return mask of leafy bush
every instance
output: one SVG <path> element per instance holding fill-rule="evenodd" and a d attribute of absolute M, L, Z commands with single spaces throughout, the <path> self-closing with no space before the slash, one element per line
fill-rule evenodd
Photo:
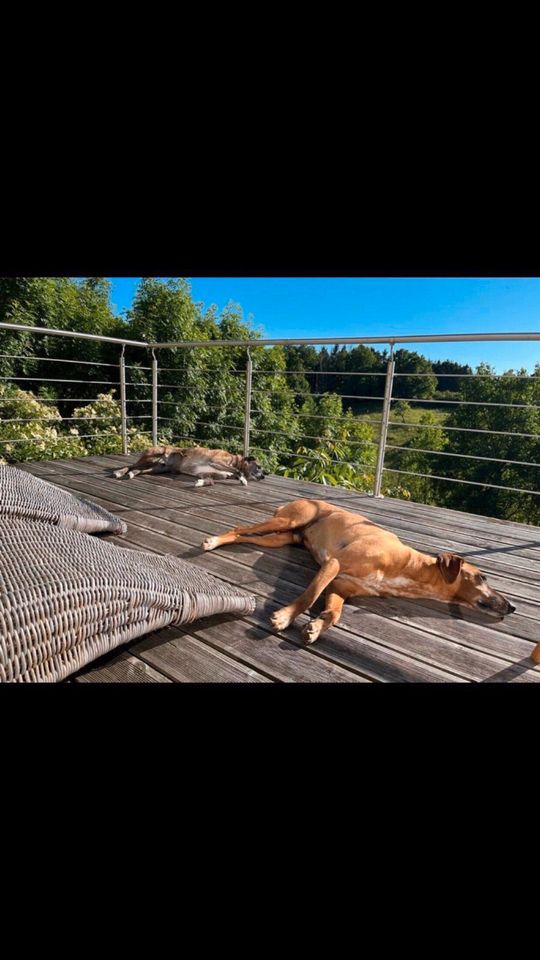
<path fill-rule="evenodd" d="M 102 455 L 118 453 L 122 453 L 121 407 L 119 401 L 114 398 L 114 390 L 109 393 L 100 393 L 94 402 L 75 409 L 73 416 L 80 420 L 80 432 L 85 441 L 85 446 L 88 453 L 95 455 Z M 130 425 L 127 429 L 129 450 L 135 452 L 140 451 L 151 445 L 152 439 L 150 434 L 141 432 L 136 425 Z"/>
<path fill-rule="evenodd" d="M 31 393 L 8 384 L 0 384 L 0 452 L 3 456 L 4 462 L 21 462 L 31 460 L 56 459 L 83 456 L 87 453 L 79 438 L 77 428 L 72 428 L 65 432 L 61 430 L 62 419 L 56 407 L 50 403 L 43 403 Z"/>

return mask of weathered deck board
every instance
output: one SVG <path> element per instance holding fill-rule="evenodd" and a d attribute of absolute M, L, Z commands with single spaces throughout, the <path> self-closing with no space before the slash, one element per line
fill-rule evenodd
<path fill-rule="evenodd" d="M 234 658 L 244 668 L 255 668 L 270 679 L 285 682 L 366 682 L 364 678 L 319 657 L 310 656 L 310 651 L 286 641 L 281 641 L 276 634 L 254 626 L 249 629 L 246 621 L 225 614 L 197 622 L 189 627 L 191 639 L 210 644 L 209 649 Z M 131 650 L 138 655 L 145 656 L 140 650 L 149 642 L 141 639 Z M 185 627 L 172 628 L 178 635 L 176 643 L 184 642 Z"/>
<path fill-rule="evenodd" d="M 515 524 L 397 500 L 376 500 L 363 494 L 275 476 L 244 488 L 230 481 L 195 489 L 192 478 L 144 475 L 130 481 L 111 478 L 110 470 L 132 461 L 132 457 L 113 456 L 24 464 L 33 473 L 92 499 L 127 520 L 127 537 L 110 539 L 122 547 L 160 553 L 170 552 L 258 595 L 257 609 L 249 617 L 212 617 L 184 627 L 168 628 L 138 641 L 105 662 L 98 662 L 74 678 L 79 682 L 343 682 L 540 682 L 540 667 L 534 668 L 528 656 L 540 636 L 540 530 L 530 525 Z M 339 626 L 331 628 L 313 647 L 303 648 L 300 631 L 308 616 L 299 617 L 296 625 L 281 633 L 272 628 L 268 619 L 275 609 L 297 596 L 313 576 L 316 564 L 306 550 L 292 546 L 273 551 L 250 544 L 234 544 L 207 555 L 199 547 L 206 534 L 268 518 L 279 504 L 305 496 L 329 501 L 362 514 L 397 534 L 405 542 L 432 555 L 449 548 L 477 563 L 489 576 L 491 583 L 515 601 L 518 612 L 500 623 L 479 614 L 429 600 L 371 599 L 346 603 Z"/>
<path fill-rule="evenodd" d="M 152 682 L 167 683 L 171 682 L 168 677 L 153 669 L 139 658 L 130 655 L 123 651 L 101 658 L 88 668 L 73 677 L 75 683 L 115 683 L 119 682 L 126 683 L 145 683 Z"/>
<path fill-rule="evenodd" d="M 270 678 L 255 670 L 222 654 L 206 645 L 189 633 L 173 628 L 167 628 L 146 637 L 129 646 L 130 652 L 157 669 L 176 682 L 271 682 Z"/>

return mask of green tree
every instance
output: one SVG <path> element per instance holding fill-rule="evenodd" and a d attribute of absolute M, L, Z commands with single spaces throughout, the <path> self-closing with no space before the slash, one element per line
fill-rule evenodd
<path fill-rule="evenodd" d="M 410 404 L 405 400 L 399 400 L 395 402 L 392 408 L 392 412 L 396 420 L 406 422 L 407 418 L 410 414 L 412 409 Z"/>
<path fill-rule="evenodd" d="M 350 408 L 344 414 L 341 397 L 335 394 L 326 394 L 319 398 L 311 397 L 306 399 L 301 409 L 302 422 L 300 439 L 301 443 L 278 469 L 286 476 L 294 477 L 366 491 L 373 487 L 376 444 L 371 426 L 356 419 Z"/>
<path fill-rule="evenodd" d="M 419 354 L 405 349 L 398 349 L 395 353 L 395 369 L 394 392 L 396 399 L 431 399 L 434 395 L 437 388 L 437 379 L 433 374 L 431 361 Z"/>
<path fill-rule="evenodd" d="M 449 360 L 442 361 L 432 361 L 432 366 L 433 372 L 437 377 L 437 393 L 443 393 L 447 392 L 454 393 L 459 393 L 462 387 L 462 379 L 459 374 L 464 376 L 473 374 L 472 368 L 468 365 Z"/>
<path fill-rule="evenodd" d="M 448 471 L 453 477 L 481 485 L 477 486 L 446 483 L 445 504 L 455 509 L 529 523 L 538 523 L 540 519 L 539 497 L 518 490 L 540 491 L 539 445 L 540 437 L 540 364 L 536 365 L 533 376 L 525 370 L 509 371 L 498 377 L 488 364 L 481 364 L 477 369 L 478 378 L 464 379 L 461 396 L 464 403 L 454 408 L 445 425 L 450 428 L 459 428 L 469 432 L 449 431 L 448 452 L 463 455 L 452 459 Z M 515 490 L 500 490 L 491 488 L 483 484 L 518 488 Z M 484 460 L 473 457 L 494 458 Z"/>
<path fill-rule="evenodd" d="M 238 450 L 243 447 L 247 353 L 245 347 L 184 349 L 179 347 L 159 351 L 159 433 L 171 442 L 181 442 L 193 437 L 196 442 Z M 164 280 L 142 280 L 127 318 L 132 328 L 132 337 L 150 342 L 233 340 L 257 339 L 260 335 L 244 322 L 241 307 L 230 301 L 220 313 L 213 305 L 203 314 L 201 306 L 193 302 L 188 282 L 180 279 Z M 285 355 L 282 346 L 271 349 L 252 347 L 251 352 L 253 367 L 251 436 L 254 455 L 259 454 L 267 466 L 275 465 L 278 451 L 285 450 L 296 433 L 294 392 L 287 383 Z M 130 370 L 130 380 L 138 383 L 128 388 L 128 412 L 135 415 L 147 406 L 150 395 L 150 373 L 139 368 Z M 130 357 L 130 366 L 136 367 L 135 352 Z"/>
<path fill-rule="evenodd" d="M 39 391 L 44 381 L 51 381 L 50 388 L 61 400 L 59 409 L 64 416 L 68 416 L 69 404 L 64 398 L 75 398 L 95 395 L 95 381 L 117 382 L 119 350 L 116 346 L 72 338 L 6 331 L 0 331 L 0 376 L 17 378 L 20 386 L 35 392 Z M 30 278 L 0 279 L 0 320 L 20 325 L 113 336 L 117 333 L 119 320 L 113 315 L 110 304 L 110 282 L 102 278 L 89 278 L 78 281 L 71 278 Z"/>

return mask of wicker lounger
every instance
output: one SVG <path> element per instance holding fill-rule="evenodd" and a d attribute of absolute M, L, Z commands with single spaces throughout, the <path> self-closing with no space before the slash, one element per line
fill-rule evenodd
<path fill-rule="evenodd" d="M 84 531 L 88 533 L 107 532 L 122 534 L 126 532 L 127 526 L 122 520 L 83 497 L 79 497 L 29 473 L 11 466 L 0 465 L 0 518 L 7 517 L 43 521 L 66 528 Z"/>
<path fill-rule="evenodd" d="M 137 552 L 73 531 L 38 522 L 0 519 L 0 681 L 60 681 L 90 662 L 124 643 L 168 625 L 190 622 L 197 618 L 223 612 L 242 614 L 254 610 L 255 598 L 178 558 Z"/>

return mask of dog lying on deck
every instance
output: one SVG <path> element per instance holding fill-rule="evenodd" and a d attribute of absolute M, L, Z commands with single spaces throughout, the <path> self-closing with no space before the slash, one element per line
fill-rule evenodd
<path fill-rule="evenodd" d="M 284 630 L 302 613 L 308 610 L 326 587 L 325 608 L 321 614 L 306 625 L 303 631 L 305 644 L 313 643 L 325 630 L 339 622 L 344 602 L 351 597 L 374 596 L 391 596 L 434 599 L 456 602 L 503 617 L 516 609 L 505 597 L 488 586 L 486 578 L 479 569 L 453 553 L 445 552 L 436 557 L 422 553 L 403 544 L 396 535 L 387 531 L 360 515 L 319 500 L 301 499 L 279 507 L 271 520 L 249 526 L 238 527 L 221 535 L 207 538 L 201 546 L 208 551 L 229 543 L 246 542 L 269 547 L 278 547 L 288 544 L 303 544 L 321 566 L 317 574 L 298 600 L 273 613 L 271 620 L 275 629 Z"/>
<path fill-rule="evenodd" d="M 167 473 L 180 473 L 197 477 L 195 486 L 213 485 L 215 479 L 223 479 L 234 478 L 239 480 L 241 484 L 247 485 L 248 480 L 262 480 L 266 474 L 255 458 L 232 454 L 224 450 L 199 447 L 182 448 L 164 445 L 146 449 L 134 465 L 124 467 L 113 472 L 115 479 L 126 476 L 129 480 L 142 473 L 160 474 Z"/>

